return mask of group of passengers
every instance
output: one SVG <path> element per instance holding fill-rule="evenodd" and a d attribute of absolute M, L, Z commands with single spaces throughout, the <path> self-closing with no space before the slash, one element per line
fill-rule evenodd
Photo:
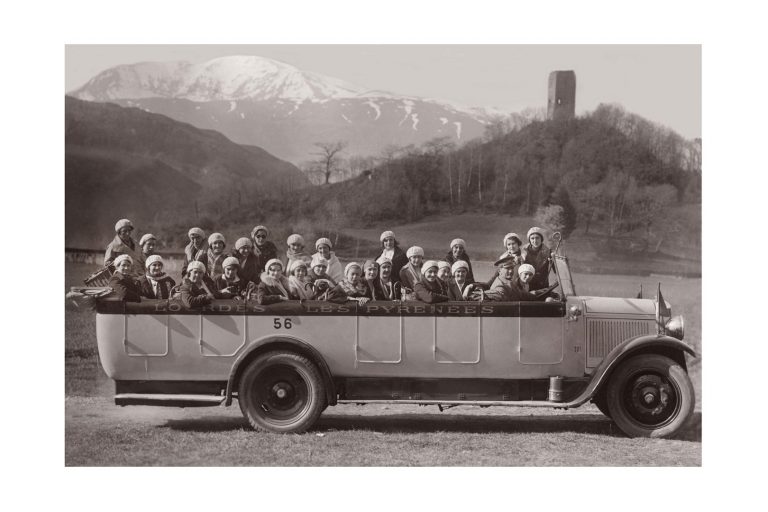
<path fill-rule="evenodd" d="M 115 226 L 116 236 L 106 249 L 105 266 L 113 271 L 109 285 L 122 300 L 137 302 L 143 298 L 166 299 L 178 296 L 186 307 L 201 307 L 216 299 L 254 299 L 263 305 L 292 300 L 319 300 L 341 303 L 352 301 L 362 304 L 372 300 L 416 300 L 428 303 L 477 300 L 502 301 L 555 300 L 557 296 L 549 285 L 551 251 L 544 243 L 544 231 L 536 226 L 528 231 L 525 245 L 517 233 L 508 233 L 503 239 L 504 251 L 494 264 L 499 270 L 485 282 L 476 281 L 465 241 L 459 238 L 452 240 L 449 251 L 443 260 L 424 259 L 424 250 L 418 245 L 402 250 L 392 231 L 384 231 L 380 237 L 382 250 L 378 257 L 361 263 L 350 262 L 343 269 L 329 238 L 319 238 L 315 243 L 315 254 L 308 254 L 304 238 L 298 234 L 289 235 L 284 260 L 279 258 L 275 244 L 269 240 L 269 230 L 264 226 L 256 226 L 249 237 L 238 238 L 231 253 L 226 251 L 226 238 L 220 233 L 213 233 L 207 239 L 202 229 L 194 227 L 188 231 L 189 244 L 185 247 L 181 286 L 165 273 L 162 256 L 156 254 L 157 238 L 151 234 L 144 234 L 137 245 L 131 236 L 134 228 L 130 220 L 122 218 Z"/>

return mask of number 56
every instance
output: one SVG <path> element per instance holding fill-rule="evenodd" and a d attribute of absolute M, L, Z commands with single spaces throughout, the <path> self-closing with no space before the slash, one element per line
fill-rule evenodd
<path fill-rule="evenodd" d="M 279 329 L 283 327 L 286 329 L 291 329 L 292 327 L 292 320 L 289 318 L 284 319 L 281 324 L 281 319 L 279 318 L 274 318 L 273 322 L 273 326 L 275 329 Z"/>

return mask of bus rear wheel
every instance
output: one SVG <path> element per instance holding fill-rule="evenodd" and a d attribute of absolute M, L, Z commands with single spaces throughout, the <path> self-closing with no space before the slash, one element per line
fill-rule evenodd
<path fill-rule="evenodd" d="M 326 401 L 321 374 L 316 365 L 306 357 L 292 352 L 273 351 L 260 355 L 249 364 L 241 376 L 238 389 L 238 401 L 243 414 L 253 428 L 259 430 L 280 433 L 297 433 L 304 432 L 314 424 L 322 412 Z"/>

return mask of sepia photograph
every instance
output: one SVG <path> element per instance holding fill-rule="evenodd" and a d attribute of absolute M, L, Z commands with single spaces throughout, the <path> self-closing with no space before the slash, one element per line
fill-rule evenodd
<path fill-rule="evenodd" d="M 702 467 L 702 44 L 66 44 L 65 52 L 64 131 L 64 466 L 433 467 Z"/>

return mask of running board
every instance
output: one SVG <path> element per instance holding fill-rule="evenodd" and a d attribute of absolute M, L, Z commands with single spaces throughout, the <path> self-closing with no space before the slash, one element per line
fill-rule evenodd
<path fill-rule="evenodd" d="M 337 403 L 342 404 L 401 404 L 424 405 L 445 405 L 456 406 L 461 405 L 484 406 L 530 407 L 542 407 L 563 408 L 565 409 L 581 405 L 574 402 L 532 401 L 491 401 L 469 400 L 410 400 L 406 399 L 400 400 L 359 400 L 338 400 Z"/>
<path fill-rule="evenodd" d="M 165 406 L 168 407 L 197 407 L 220 406 L 224 401 L 226 396 L 210 395 L 178 394 L 146 394 L 126 393 L 115 395 L 115 404 L 120 406 L 135 405 Z"/>

